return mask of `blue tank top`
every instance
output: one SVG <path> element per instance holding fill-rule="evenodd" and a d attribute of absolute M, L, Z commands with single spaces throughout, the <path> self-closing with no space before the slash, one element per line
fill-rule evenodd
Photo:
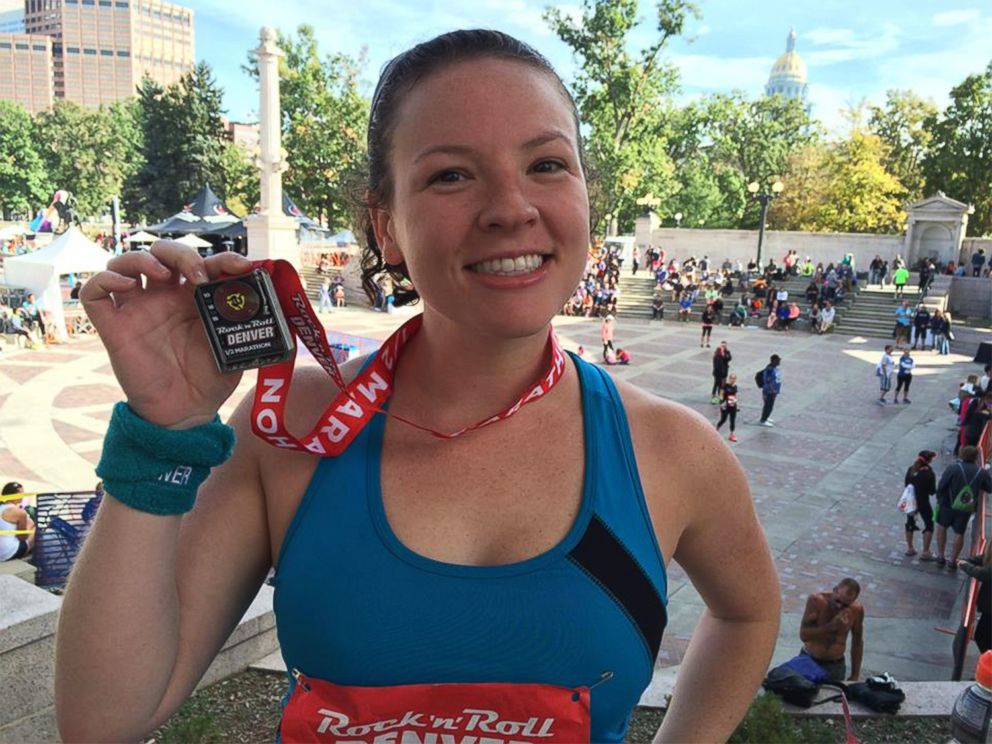
<path fill-rule="evenodd" d="M 380 469 L 385 416 L 376 416 L 340 458 L 322 458 L 285 536 L 274 581 L 278 639 L 288 668 L 341 685 L 378 686 L 426 683 L 539 683 L 570 687 L 590 686 L 612 673 L 591 691 L 591 736 L 595 742 L 623 742 L 631 711 L 649 683 L 666 621 L 667 585 L 664 563 L 650 520 L 636 466 L 626 416 L 616 388 L 606 372 L 572 355 L 581 383 L 585 467 L 580 511 L 565 538 L 552 549 L 522 562 L 493 566 L 454 565 L 426 558 L 405 547 L 390 529 L 381 498 Z"/>

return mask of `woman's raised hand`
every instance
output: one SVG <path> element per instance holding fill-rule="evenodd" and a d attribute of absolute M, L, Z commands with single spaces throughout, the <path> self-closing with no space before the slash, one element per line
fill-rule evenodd
<path fill-rule="evenodd" d="M 125 393 L 129 406 L 140 416 L 151 423 L 172 428 L 188 428 L 211 420 L 221 405 L 233 392 L 240 380 L 240 373 L 221 374 L 218 370 L 193 295 L 194 287 L 224 274 L 235 275 L 248 272 L 251 267 L 248 260 L 237 254 L 226 252 L 204 259 L 193 249 L 174 241 L 162 240 L 152 245 L 150 251 L 132 251 L 111 260 L 106 269 L 88 280 L 80 292 L 80 300 L 107 349 L 114 372 Z"/>

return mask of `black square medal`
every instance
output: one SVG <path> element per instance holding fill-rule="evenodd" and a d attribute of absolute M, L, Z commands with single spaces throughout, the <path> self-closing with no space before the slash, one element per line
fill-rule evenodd
<path fill-rule="evenodd" d="M 271 365 L 287 360 L 295 353 L 295 345 L 282 312 L 269 274 L 260 268 L 248 274 L 201 284 L 195 290 L 195 297 L 219 370 L 223 373 Z"/>

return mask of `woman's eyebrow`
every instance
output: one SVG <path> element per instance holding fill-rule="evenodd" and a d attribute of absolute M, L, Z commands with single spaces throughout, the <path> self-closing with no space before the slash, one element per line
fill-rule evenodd
<path fill-rule="evenodd" d="M 559 129 L 550 129 L 539 134 L 523 144 L 522 149 L 528 150 L 536 148 L 555 140 L 560 139 L 567 143 L 570 147 L 574 147 L 573 139 Z M 430 155 L 441 153 L 445 154 L 466 155 L 472 153 L 475 149 L 467 145 L 449 144 L 442 144 L 425 148 L 414 159 L 414 165 Z"/>

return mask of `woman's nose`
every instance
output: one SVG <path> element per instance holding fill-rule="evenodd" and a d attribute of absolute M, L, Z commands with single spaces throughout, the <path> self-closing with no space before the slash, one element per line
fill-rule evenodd
<path fill-rule="evenodd" d="M 479 215 L 479 226 L 485 230 L 502 229 L 511 230 L 537 221 L 540 214 L 525 186 L 518 178 L 504 177 L 494 181 L 488 190 L 487 201 Z"/>

